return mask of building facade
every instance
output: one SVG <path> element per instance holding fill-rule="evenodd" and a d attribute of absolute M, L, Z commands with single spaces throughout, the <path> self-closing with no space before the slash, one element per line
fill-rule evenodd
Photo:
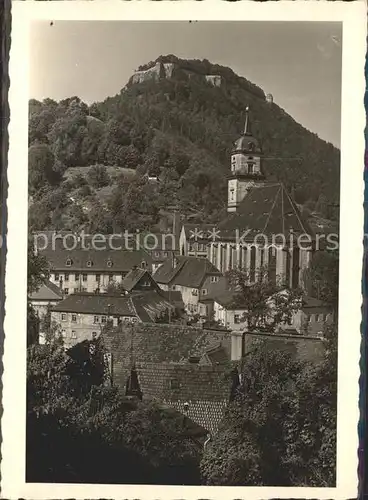
<path fill-rule="evenodd" d="M 315 246 L 314 232 L 299 210 L 296 204 L 281 182 L 267 182 L 263 168 L 263 153 L 258 139 L 252 134 L 248 110 L 247 111 L 244 132 L 234 144 L 230 160 L 230 173 L 228 179 L 228 216 L 215 228 L 211 228 L 208 224 L 195 228 L 183 226 L 180 237 L 180 255 L 193 255 L 206 257 L 223 273 L 237 268 L 247 272 L 249 276 L 249 283 L 256 282 L 262 268 L 268 268 L 269 280 L 281 282 L 291 288 L 304 287 L 304 271 L 309 267 Z"/>

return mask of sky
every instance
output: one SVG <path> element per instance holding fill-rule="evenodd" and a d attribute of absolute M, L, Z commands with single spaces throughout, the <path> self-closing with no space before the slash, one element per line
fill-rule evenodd
<path fill-rule="evenodd" d="M 58 100 L 76 95 L 89 104 L 117 94 L 125 85 L 137 67 L 155 59 L 160 55 L 173 54 L 181 58 L 196 59 L 207 59 L 211 62 L 229 67 L 237 74 L 246 78 L 274 96 L 274 102 L 284 109 L 298 122 L 324 139 L 340 148 L 342 28 L 340 23 L 312 22 L 248 22 L 242 21 L 206 22 L 170 21 L 163 22 L 139 21 L 61 21 L 54 22 L 36 21 L 31 29 L 31 52 L 30 97 L 41 100 L 47 97 Z"/>

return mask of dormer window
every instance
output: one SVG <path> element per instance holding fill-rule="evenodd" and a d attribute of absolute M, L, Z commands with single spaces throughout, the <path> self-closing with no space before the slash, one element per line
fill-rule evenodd
<path fill-rule="evenodd" d="M 92 263 L 93 264 L 91 260 L 88 260 L 87 263 L 87 267 L 92 267 Z"/>
<path fill-rule="evenodd" d="M 70 267 L 72 265 L 72 261 L 69 257 L 66 261 L 66 266 Z"/>
<path fill-rule="evenodd" d="M 250 151 L 254 151 L 254 144 L 253 142 L 249 142 L 248 145 L 248 150 Z"/>
<path fill-rule="evenodd" d="M 113 264 L 112 260 L 108 260 L 107 263 L 107 267 L 111 268 Z"/>

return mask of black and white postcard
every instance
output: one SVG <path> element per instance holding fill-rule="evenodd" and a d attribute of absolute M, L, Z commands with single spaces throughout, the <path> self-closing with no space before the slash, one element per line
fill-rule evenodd
<path fill-rule="evenodd" d="M 341 499 L 356 498 L 358 487 L 358 436 L 363 244 L 364 68 L 366 41 L 365 2 L 75 2 L 13 2 L 10 65 L 10 126 L 8 210 L 2 436 L 2 496 L 9 499 L 120 498 L 152 499 L 295 498 Z"/>

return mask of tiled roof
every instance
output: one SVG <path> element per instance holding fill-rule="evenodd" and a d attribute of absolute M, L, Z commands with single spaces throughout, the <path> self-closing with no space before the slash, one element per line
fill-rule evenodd
<path fill-rule="evenodd" d="M 175 311 L 175 306 L 163 297 L 160 292 L 152 291 L 145 291 L 138 293 L 138 292 L 131 294 L 131 299 L 136 311 L 139 318 L 144 322 L 155 322 L 159 317 L 163 315 L 169 310 Z"/>
<path fill-rule="evenodd" d="M 163 284 L 178 285 L 196 288 L 199 288 L 207 275 L 211 275 L 222 276 L 221 272 L 207 259 L 201 258 L 181 256 L 176 257 L 177 264 L 175 268 L 173 265 L 172 259 L 167 259 L 154 275 L 155 281 Z"/>
<path fill-rule="evenodd" d="M 55 306 L 51 311 L 91 314 L 101 314 L 105 315 L 109 314 L 115 316 L 137 316 L 130 297 L 104 294 L 76 293 L 67 296 L 64 300 Z"/>
<path fill-rule="evenodd" d="M 63 297 L 61 289 L 53 283 L 49 281 L 45 282 L 47 283 L 42 284 L 40 288 L 29 296 L 30 300 L 37 301 L 46 301 L 61 300 Z"/>
<path fill-rule="evenodd" d="M 39 253 L 45 256 L 49 263 L 52 270 L 61 271 L 80 271 L 118 273 L 130 271 L 134 266 L 142 266 L 143 261 L 150 268 L 152 260 L 149 254 L 142 250 L 133 251 L 119 250 L 71 250 L 56 250 L 48 249 Z M 69 259 L 70 265 L 66 265 Z"/>
<path fill-rule="evenodd" d="M 259 187 L 255 186 L 248 193 L 240 205 L 237 212 L 229 215 L 218 227 L 222 230 L 233 230 L 238 229 L 243 231 L 250 229 L 249 237 L 259 232 L 266 235 L 277 234 L 281 234 L 288 236 L 292 230 L 295 234 L 308 234 L 313 237 L 313 232 L 307 221 L 304 218 L 283 185 L 279 183 L 267 183 Z"/>
<path fill-rule="evenodd" d="M 235 292 L 229 290 L 225 290 L 225 291 L 213 295 L 213 300 L 228 310 L 238 310 L 244 308 L 245 308 L 245 304 L 241 305 L 239 301 L 239 297 L 235 294 Z M 236 302 L 236 306 L 234 300 L 237 299 Z"/>
<path fill-rule="evenodd" d="M 193 355 L 201 355 L 208 349 L 221 342 L 230 353 L 230 332 L 223 330 L 215 331 L 178 324 L 170 324 L 138 323 L 133 326 L 124 323 L 116 327 L 107 328 L 104 332 L 104 341 L 108 350 L 121 360 L 122 363 L 130 366 L 130 355 L 133 354 L 136 361 L 143 362 L 143 361 L 156 363 L 165 362 L 179 362 L 186 363 L 189 357 Z"/>
<path fill-rule="evenodd" d="M 184 309 L 184 303 L 182 297 L 182 293 L 179 291 L 167 291 L 161 290 L 158 292 L 177 308 L 180 309 Z"/>
<path fill-rule="evenodd" d="M 122 281 L 122 285 L 125 290 L 129 292 L 134 288 L 145 275 L 150 281 L 152 281 L 152 277 L 146 269 L 138 268 L 132 268 L 124 278 Z"/>
<path fill-rule="evenodd" d="M 216 432 L 221 421 L 229 401 L 231 385 L 231 380 L 226 370 L 222 367 L 205 366 L 196 364 L 160 363 L 137 363 L 136 367 L 140 385 L 144 399 L 153 399 L 161 401 L 176 409 L 212 433 Z"/>
<path fill-rule="evenodd" d="M 215 366 L 218 365 L 227 365 L 230 361 L 230 357 L 228 353 L 221 343 L 218 344 L 208 349 L 205 353 L 202 358 L 201 363 L 208 363 Z"/>
<path fill-rule="evenodd" d="M 77 293 L 70 295 L 51 310 L 53 311 L 86 314 L 96 314 L 116 316 L 128 316 L 137 317 L 144 322 L 154 322 L 158 317 L 169 309 L 174 309 L 174 306 L 168 302 L 165 298 L 155 291 L 148 291 L 133 294 L 129 296 L 122 296 L 103 294 Z"/>

